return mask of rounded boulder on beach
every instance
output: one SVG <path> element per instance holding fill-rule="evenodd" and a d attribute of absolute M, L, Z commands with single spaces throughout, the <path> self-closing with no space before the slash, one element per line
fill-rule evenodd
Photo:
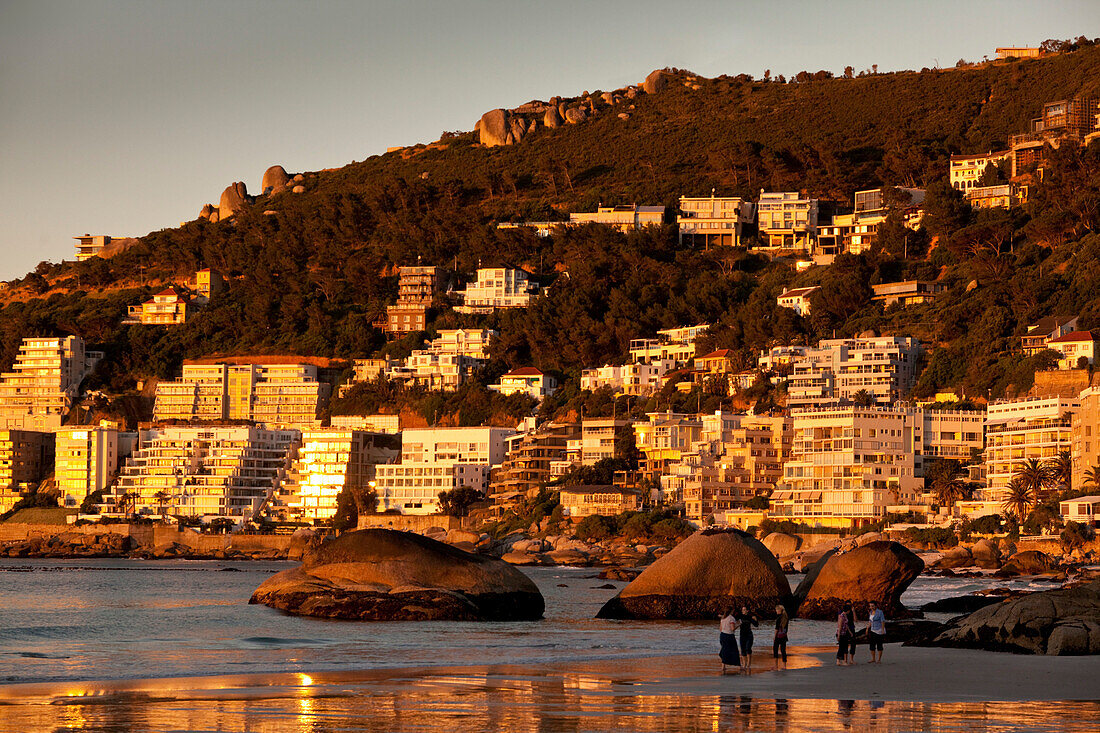
<path fill-rule="evenodd" d="M 924 569 L 923 560 L 899 543 L 888 541 L 874 541 L 860 547 L 842 552 L 836 551 L 829 553 L 807 570 L 805 578 L 795 591 L 795 600 L 799 602 L 798 615 L 804 618 L 833 620 L 846 603 L 852 603 L 859 614 L 865 614 L 867 603 L 874 600 L 891 619 L 910 615 L 900 602 L 900 596 Z"/>
<path fill-rule="evenodd" d="M 249 603 L 260 603 L 292 614 L 340 619 L 375 620 L 534 620 L 542 617 L 545 600 L 529 577 L 501 560 L 476 555 L 417 534 L 386 529 L 369 529 L 345 533 L 333 540 L 307 549 L 300 567 L 280 572 L 257 587 Z"/>
<path fill-rule="evenodd" d="M 607 602 L 597 614 L 597 618 L 636 619 L 714 619 L 725 609 L 746 606 L 757 615 L 774 616 L 775 607 L 790 600 L 790 586 L 776 558 L 760 541 L 740 530 L 703 530 L 686 539 L 647 568 L 616 596 Z"/>

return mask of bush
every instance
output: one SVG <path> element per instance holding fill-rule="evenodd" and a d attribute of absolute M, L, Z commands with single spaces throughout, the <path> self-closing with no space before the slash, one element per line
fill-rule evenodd
<path fill-rule="evenodd" d="M 577 526 L 575 530 L 575 534 L 578 539 L 587 542 L 593 542 L 603 540 L 611 537 L 614 532 L 614 528 L 611 522 L 605 517 L 598 515 L 590 515 L 583 518 Z"/>

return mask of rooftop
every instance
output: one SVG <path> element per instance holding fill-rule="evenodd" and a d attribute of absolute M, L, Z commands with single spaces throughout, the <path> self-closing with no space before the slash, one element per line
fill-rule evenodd
<path fill-rule="evenodd" d="M 1085 342 L 1095 341 L 1096 337 L 1092 331 L 1074 331 L 1051 340 L 1050 343 Z"/>

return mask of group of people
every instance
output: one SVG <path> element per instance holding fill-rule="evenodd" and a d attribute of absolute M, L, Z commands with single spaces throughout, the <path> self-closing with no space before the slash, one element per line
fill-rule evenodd
<path fill-rule="evenodd" d="M 742 606 L 739 613 L 735 613 L 733 608 L 726 609 L 720 616 L 720 656 L 723 674 L 727 674 L 727 667 L 737 666 L 742 672 L 749 673 L 751 668 L 754 637 L 752 629 L 760 624 L 746 606 Z M 855 612 L 850 602 L 838 613 L 836 635 L 838 650 L 836 655 L 837 665 L 855 664 L 856 628 Z M 875 602 L 869 602 L 868 609 L 867 641 L 870 649 L 871 663 L 881 663 L 886 630 L 884 613 Z M 784 606 L 777 605 L 773 640 L 773 654 L 775 669 L 785 669 L 787 661 L 787 644 L 790 619 Z"/>
<path fill-rule="evenodd" d="M 752 653 L 754 638 L 752 628 L 759 626 L 759 622 L 746 606 L 742 606 L 740 613 L 735 614 L 733 608 L 726 609 L 720 616 L 720 657 L 722 664 L 722 673 L 726 675 L 727 667 L 737 666 L 742 672 L 751 673 Z M 786 646 L 789 623 L 789 617 L 786 610 L 781 604 L 776 607 L 777 615 L 773 640 L 773 654 L 776 669 L 785 668 L 787 660 Z"/>
<path fill-rule="evenodd" d="M 836 636 L 838 647 L 836 658 L 838 666 L 855 664 L 856 628 L 856 621 L 852 603 L 846 603 L 844 607 L 838 614 Z M 867 639 L 870 650 L 870 663 L 880 663 L 882 658 L 883 646 L 885 638 L 885 620 L 884 613 L 875 602 L 871 601 L 868 605 L 868 614 Z"/>

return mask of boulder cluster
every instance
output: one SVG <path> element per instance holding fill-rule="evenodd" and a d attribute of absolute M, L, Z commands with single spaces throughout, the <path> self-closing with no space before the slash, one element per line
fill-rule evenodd
<path fill-rule="evenodd" d="M 199 217 L 213 223 L 230 219 L 246 206 L 255 203 L 257 197 L 249 195 L 246 184 L 242 182 L 233 182 L 221 194 L 218 205 L 207 203 L 200 209 Z M 306 179 L 305 174 L 296 174 L 292 178 L 281 165 L 275 165 L 268 168 L 263 174 L 261 184 L 261 196 L 273 196 L 288 190 L 294 193 L 301 193 L 305 191 L 304 183 Z"/>
<path fill-rule="evenodd" d="M 46 558 L 64 558 L 81 557 L 86 558 L 109 557 L 113 558 L 128 557 L 134 547 L 130 537 L 114 533 L 88 534 L 77 532 L 66 532 L 51 536 L 39 536 L 0 544 L 0 557 L 23 558 L 27 557 Z"/>

